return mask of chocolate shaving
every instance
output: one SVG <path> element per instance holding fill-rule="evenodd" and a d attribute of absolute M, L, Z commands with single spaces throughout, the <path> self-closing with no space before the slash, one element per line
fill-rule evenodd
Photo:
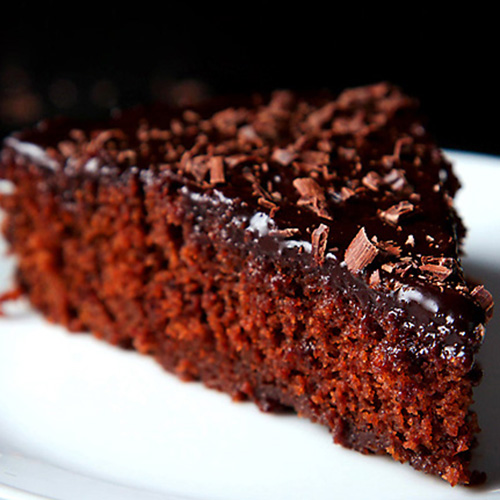
<path fill-rule="evenodd" d="M 171 139 L 172 135 L 172 133 L 168 130 L 163 130 L 156 128 L 154 128 L 149 131 L 149 140 L 167 141 L 167 140 Z"/>
<path fill-rule="evenodd" d="M 296 98 L 293 92 L 289 90 L 275 90 L 272 94 L 271 99 L 269 103 L 269 108 L 274 111 L 279 110 L 287 110 L 291 109 L 294 103 Z"/>
<path fill-rule="evenodd" d="M 304 163 L 313 165 L 318 168 L 320 165 L 328 164 L 329 160 L 329 154 L 324 152 L 318 151 L 304 151 L 299 154 L 301 159 Z"/>
<path fill-rule="evenodd" d="M 323 166 L 321 166 L 315 163 L 310 163 L 304 162 L 294 161 L 292 165 L 296 171 L 300 173 L 300 175 L 308 175 L 314 178 L 318 178 L 321 174 Z"/>
<path fill-rule="evenodd" d="M 171 163 L 175 162 L 179 160 L 179 154 L 175 149 L 172 144 L 168 143 L 167 143 L 165 147 L 164 161 Z M 180 168 L 185 169 L 186 164 L 187 160 L 190 156 L 189 153 L 185 153 L 185 160 L 181 160 Z"/>
<path fill-rule="evenodd" d="M 254 188 L 254 190 L 257 185 L 261 190 L 259 182 L 257 178 L 253 172 L 248 169 L 245 168 L 245 169 L 242 174 L 243 178 L 249 182 L 250 183 L 251 183 Z"/>
<path fill-rule="evenodd" d="M 355 192 L 351 189 L 345 186 L 341 188 L 340 194 L 342 201 L 345 201 L 351 197 L 355 195 Z"/>
<path fill-rule="evenodd" d="M 310 178 L 296 178 L 293 182 L 294 187 L 298 190 L 302 198 L 316 198 L 320 200 L 325 200 L 323 189 L 317 184 L 317 182 Z"/>
<path fill-rule="evenodd" d="M 299 151 L 305 149 L 310 146 L 311 140 L 310 136 L 304 135 L 300 135 L 295 141 L 292 146 L 294 150 Z"/>
<path fill-rule="evenodd" d="M 322 129 L 323 125 L 332 120 L 336 107 L 336 103 L 330 102 L 313 112 L 309 114 L 307 118 L 306 123 L 309 128 L 316 129 Z"/>
<path fill-rule="evenodd" d="M 210 171 L 210 182 L 212 185 L 221 183 L 225 183 L 224 167 L 223 160 L 222 156 L 215 156 L 210 158 L 208 162 Z"/>
<path fill-rule="evenodd" d="M 272 101 L 269 106 L 260 110 L 252 121 L 252 127 L 262 142 L 265 139 L 269 139 L 276 143 L 280 136 L 286 133 L 289 127 L 290 111 L 278 106 L 273 107 Z"/>
<path fill-rule="evenodd" d="M 397 266 L 393 263 L 384 263 L 383 265 L 382 263 L 381 269 L 385 271 L 390 274 L 391 273 L 392 273 Z"/>
<path fill-rule="evenodd" d="M 389 173 L 385 175 L 383 179 L 384 183 L 388 185 L 391 190 L 398 192 L 409 186 L 408 182 L 405 176 L 403 171 L 399 169 L 391 169 Z"/>
<path fill-rule="evenodd" d="M 339 116 L 333 120 L 331 130 L 333 134 L 338 135 L 353 135 L 362 128 L 364 121 L 365 111 L 360 110 L 349 116 Z"/>
<path fill-rule="evenodd" d="M 422 256 L 421 260 L 422 260 L 423 264 L 431 264 L 444 266 L 449 268 L 453 268 L 456 264 L 456 260 L 450 257 L 446 257 L 426 256 Z"/>
<path fill-rule="evenodd" d="M 346 249 L 344 260 L 348 268 L 352 273 L 356 274 L 361 271 L 374 260 L 378 253 L 378 249 L 368 238 L 364 227 L 362 227 Z"/>
<path fill-rule="evenodd" d="M 263 143 L 262 140 L 252 125 L 246 125 L 241 127 L 238 131 L 237 135 L 239 140 L 243 143 L 254 144 L 260 147 Z"/>
<path fill-rule="evenodd" d="M 133 150 L 130 149 L 119 152 L 117 156 L 117 162 L 120 163 L 124 163 L 128 162 L 129 165 L 136 163 L 137 157 L 137 153 Z"/>
<path fill-rule="evenodd" d="M 249 162 L 260 163 L 263 159 L 255 155 L 235 154 L 237 155 L 225 156 L 224 160 L 226 164 L 229 168 L 233 168 L 244 163 Z"/>
<path fill-rule="evenodd" d="M 340 145 L 337 149 L 338 156 L 344 159 L 349 161 L 353 161 L 356 158 L 357 154 L 356 149 L 352 148 L 348 148 L 341 146 Z"/>
<path fill-rule="evenodd" d="M 326 201 L 324 191 L 317 183 L 314 179 L 306 177 L 308 178 L 296 178 L 293 182 L 294 186 L 300 194 L 301 198 L 297 201 L 298 206 L 305 206 L 309 208 L 319 216 L 330 220 L 332 219 L 326 209 Z"/>
<path fill-rule="evenodd" d="M 414 268 L 414 265 L 410 257 L 410 261 L 405 261 L 406 257 L 397 262 L 396 265 L 395 271 L 397 275 L 402 277 L 406 275 L 410 270 Z"/>
<path fill-rule="evenodd" d="M 378 215 L 379 215 L 381 219 L 388 223 L 392 225 L 397 225 L 401 216 L 411 212 L 414 210 L 414 205 L 407 201 L 403 201 L 395 205 L 391 206 L 390 208 L 384 211 L 379 211 Z"/>
<path fill-rule="evenodd" d="M 277 207 L 278 208 L 276 204 L 266 198 L 261 196 L 261 197 L 258 198 L 257 203 L 263 207 L 271 209 L 272 211 L 276 211 Z"/>
<path fill-rule="evenodd" d="M 379 270 L 377 268 L 370 276 L 369 280 L 369 284 L 371 287 L 375 287 L 379 285 L 381 283 L 380 274 Z"/>
<path fill-rule="evenodd" d="M 259 180 L 255 175 L 255 174 L 249 171 L 243 173 L 244 178 L 250 182 L 253 190 L 252 193 L 256 197 L 263 199 L 257 202 L 264 206 L 264 199 L 268 202 L 267 206 L 270 207 L 269 203 L 276 207 L 274 201 L 276 201 L 269 192 L 264 189 Z"/>
<path fill-rule="evenodd" d="M 70 138 L 77 142 L 81 144 L 86 142 L 88 140 L 84 131 L 80 129 L 71 129 L 69 133 Z"/>
<path fill-rule="evenodd" d="M 320 264 L 324 263 L 324 258 L 328 239 L 329 231 L 329 227 L 321 223 L 312 233 L 311 240 L 312 238 L 312 249 L 313 255 L 316 261 Z"/>
<path fill-rule="evenodd" d="M 286 229 L 273 230 L 272 233 L 274 235 L 280 236 L 285 238 L 293 236 L 300 232 L 301 231 L 297 228 L 284 228 Z"/>
<path fill-rule="evenodd" d="M 380 186 L 382 182 L 382 180 L 380 176 L 377 172 L 373 171 L 369 171 L 362 179 L 362 184 L 366 186 L 368 188 L 373 191 L 378 191 Z"/>
<path fill-rule="evenodd" d="M 383 157 L 382 155 L 381 161 L 382 165 L 386 168 L 392 168 L 394 164 L 395 159 L 394 159 L 393 155 L 384 155 Z"/>
<path fill-rule="evenodd" d="M 328 192 L 331 196 L 335 202 L 342 202 L 346 201 L 350 197 L 355 195 L 355 191 L 347 187 L 343 186 L 340 191 L 341 192 L 337 192 L 331 188 L 328 189 Z"/>
<path fill-rule="evenodd" d="M 207 173 L 210 169 L 209 157 L 206 155 L 201 155 L 191 158 L 189 152 L 187 152 L 182 155 L 180 163 L 180 168 L 190 174 L 199 182 L 203 181 Z"/>
<path fill-rule="evenodd" d="M 408 235 L 407 239 L 405 243 L 405 244 L 411 246 L 412 248 L 415 244 L 415 239 L 413 235 L 411 234 L 409 235 Z"/>
<path fill-rule="evenodd" d="M 61 153 L 66 157 L 69 157 L 76 153 L 77 149 L 77 145 L 72 141 L 66 140 L 67 141 L 62 141 L 58 143 L 58 148 Z"/>
<path fill-rule="evenodd" d="M 278 148 L 273 151 L 271 158 L 271 160 L 276 162 L 284 166 L 288 166 L 297 158 L 297 154 L 295 152 L 285 149 L 280 149 Z"/>
<path fill-rule="evenodd" d="M 412 144 L 413 142 L 413 138 L 411 137 L 403 137 L 396 140 L 394 148 L 393 153 L 394 158 L 400 160 L 401 153 L 403 148 L 403 146 Z"/>
<path fill-rule="evenodd" d="M 118 129 L 108 129 L 110 130 L 101 131 L 92 139 L 91 144 L 95 145 L 96 149 L 100 149 L 107 143 L 112 140 L 117 141 L 126 141 L 126 135 L 122 130 Z"/>
<path fill-rule="evenodd" d="M 317 144 L 318 149 L 326 153 L 331 153 L 332 151 L 332 143 L 327 140 L 319 140 Z"/>
<path fill-rule="evenodd" d="M 271 197 L 273 201 L 279 202 L 282 201 L 283 197 L 281 193 L 278 191 L 272 191 L 270 194 Z"/>
<path fill-rule="evenodd" d="M 377 245 L 378 248 L 384 252 L 388 254 L 393 256 L 398 257 L 401 255 L 401 247 L 394 242 L 392 241 L 380 241 Z"/>
<path fill-rule="evenodd" d="M 396 95 L 392 98 L 400 98 L 400 93 L 392 89 L 389 84 L 385 82 L 380 83 L 363 88 L 349 88 L 342 91 L 337 100 L 339 108 L 346 109 L 352 106 L 355 106 L 359 104 L 364 104 L 386 97 L 388 98 L 391 92 Z"/>
<path fill-rule="evenodd" d="M 438 281 L 444 281 L 452 274 L 454 269 L 456 266 L 456 261 L 449 257 L 422 256 L 422 265 L 419 266 L 420 271 L 430 274 Z"/>
<path fill-rule="evenodd" d="M 493 312 L 494 301 L 492 296 L 490 292 L 485 289 L 483 285 L 478 285 L 472 290 L 471 294 L 476 300 L 484 311 L 486 316 L 487 320 L 491 319 Z"/>
<path fill-rule="evenodd" d="M 327 165 L 323 165 L 321 171 L 323 178 L 326 182 L 330 182 L 335 179 L 337 178 L 337 172 L 334 170 L 331 172 L 330 173 Z"/>
<path fill-rule="evenodd" d="M 216 129 L 222 134 L 230 137 L 235 136 L 237 132 L 237 128 L 240 124 L 244 123 L 247 118 L 247 111 L 244 109 L 227 108 L 214 114 L 211 119 L 211 122 Z"/>
<path fill-rule="evenodd" d="M 451 275 L 453 271 L 445 266 L 434 264 L 424 264 L 418 268 L 423 272 L 429 273 L 439 281 L 443 281 Z"/>
<path fill-rule="evenodd" d="M 181 121 L 175 118 L 171 120 L 170 126 L 173 133 L 178 136 L 182 135 L 184 131 L 184 127 Z"/>
<path fill-rule="evenodd" d="M 197 123 L 199 122 L 201 118 L 199 114 L 192 110 L 188 109 L 186 110 L 185 110 L 183 114 L 183 118 L 186 122 L 191 123 Z"/>

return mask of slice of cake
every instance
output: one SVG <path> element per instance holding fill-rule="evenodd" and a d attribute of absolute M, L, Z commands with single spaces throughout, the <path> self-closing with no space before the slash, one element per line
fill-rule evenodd
<path fill-rule="evenodd" d="M 473 387 L 481 376 L 473 358 L 483 338 L 485 322 L 492 310 L 492 298 L 482 286 L 468 286 L 459 262 L 459 245 L 465 231 L 451 203 L 458 184 L 447 161 L 429 138 L 420 121 L 416 102 L 386 83 L 344 91 L 339 97 L 300 98 L 287 91 L 228 105 L 175 110 L 160 108 L 130 111 L 103 124 L 93 125 L 57 120 L 6 139 L 2 157 L 0 177 L 13 183 L 12 193 L 0 195 L 6 216 L 3 231 L 19 261 L 18 283 L 49 320 L 64 324 L 71 330 L 89 330 L 108 341 L 152 354 L 165 368 L 186 379 L 197 379 L 238 399 L 251 399 L 265 411 L 289 408 L 330 428 L 336 443 L 367 453 L 387 454 L 426 472 L 439 475 L 453 485 L 476 480 L 469 468 L 470 452 L 478 426 L 471 408 Z"/>

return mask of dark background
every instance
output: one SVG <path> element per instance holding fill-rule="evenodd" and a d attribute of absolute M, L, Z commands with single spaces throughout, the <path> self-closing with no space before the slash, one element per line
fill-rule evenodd
<path fill-rule="evenodd" d="M 359 3 L 341 11 L 337 4 L 283 3 L 280 11 L 271 9 L 269 4 L 233 3 L 230 10 L 218 8 L 215 4 L 202 10 L 197 4 L 143 3 L 124 4 L 53 2 L 35 3 L 21 1 L 2 9 L 0 80 L 0 119 L 2 135 L 47 116 L 62 114 L 86 117 L 103 117 L 112 108 L 159 100 L 169 101 L 225 93 L 246 93 L 283 88 L 303 90 L 327 89 L 337 91 L 345 87 L 389 80 L 401 86 L 408 93 L 419 98 L 429 121 L 429 127 L 442 147 L 496 154 L 500 154 L 498 51 L 498 27 L 493 12 L 475 10 L 470 4 L 467 11 L 442 14 L 409 3 L 386 13 L 374 8 L 370 10 Z"/>

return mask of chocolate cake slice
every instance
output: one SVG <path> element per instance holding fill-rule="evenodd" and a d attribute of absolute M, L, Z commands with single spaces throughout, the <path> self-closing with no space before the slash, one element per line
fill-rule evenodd
<path fill-rule="evenodd" d="M 470 453 L 478 427 L 471 405 L 472 389 L 481 376 L 474 360 L 493 306 L 490 294 L 481 286 L 470 286 L 464 278 L 458 255 L 464 228 L 451 203 L 459 184 L 450 166 L 423 128 L 416 102 L 391 85 L 384 83 L 345 91 L 334 99 L 329 96 L 299 97 L 286 90 L 228 105 L 206 104 L 194 109 L 135 109 L 100 124 L 81 124 L 59 119 L 7 138 L 1 159 L 0 176 L 11 183 L 11 192 L 0 197 L 6 216 L 3 231 L 19 261 L 18 282 L 33 304 L 50 319 L 75 331 L 87 330 L 108 341 L 153 355 L 167 370 L 231 394 L 235 399 L 252 399 L 265 411 L 292 408 L 301 415 L 328 426 L 336 443 L 366 453 L 387 454 L 420 470 L 440 476 L 453 485 L 470 483 L 478 477 L 469 469 Z"/>

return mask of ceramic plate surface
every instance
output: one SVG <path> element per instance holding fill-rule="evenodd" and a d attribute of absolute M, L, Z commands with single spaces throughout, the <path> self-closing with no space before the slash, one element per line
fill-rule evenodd
<path fill-rule="evenodd" d="M 0 499 L 23 500 L 44 498 L 61 500 L 286 499 L 442 499 L 500 499 L 500 313 L 491 321 L 480 357 L 485 373 L 482 385 L 476 391 L 476 406 L 483 430 L 475 456 L 475 467 L 487 471 L 490 481 L 480 488 L 451 487 L 442 480 L 422 474 L 384 457 L 365 456 L 333 444 L 331 436 L 325 428 L 292 415 L 262 414 L 253 404 L 232 402 L 228 396 L 206 389 L 197 383 L 183 383 L 164 371 L 149 358 L 110 346 L 85 334 L 69 334 L 62 328 L 49 324 L 24 301 L 6 304 L 7 316 L 0 319 Z M 465 269 L 470 275 L 484 282 L 497 299 L 500 293 L 500 159 L 479 155 L 449 152 L 463 185 L 457 199 L 457 206 L 469 229 L 466 247 Z M 0 242 L 0 290 L 9 287 L 13 265 L 12 259 L 4 256 L 4 245 Z"/>

